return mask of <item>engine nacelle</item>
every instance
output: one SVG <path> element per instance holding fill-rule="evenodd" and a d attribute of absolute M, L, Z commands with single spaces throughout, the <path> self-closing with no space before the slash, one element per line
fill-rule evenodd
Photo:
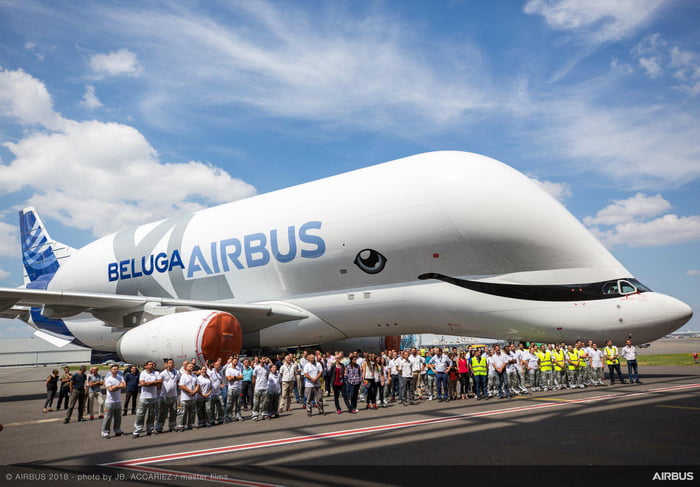
<path fill-rule="evenodd" d="M 239 354 L 242 343 L 242 329 L 236 317 L 228 313 L 209 310 L 197 310 L 171 314 L 157 318 L 126 332 L 117 343 L 117 352 L 124 361 L 134 364 L 142 364 L 152 359 L 159 365 L 163 358 L 171 358 L 177 362 L 194 358 L 201 365 L 207 361 L 219 358 L 226 359 L 230 354 Z"/>

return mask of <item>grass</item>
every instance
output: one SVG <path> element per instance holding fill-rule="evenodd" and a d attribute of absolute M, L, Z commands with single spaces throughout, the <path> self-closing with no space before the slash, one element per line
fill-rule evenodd
<path fill-rule="evenodd" d="M 637 356 L 638 366 L 690 366 L 695 365 L 695 361 L 691 353 L 678 353 L 676 354 L 645 354 Z M 621 365 L 626 367 L 626 361 L 621 358 Z"/>

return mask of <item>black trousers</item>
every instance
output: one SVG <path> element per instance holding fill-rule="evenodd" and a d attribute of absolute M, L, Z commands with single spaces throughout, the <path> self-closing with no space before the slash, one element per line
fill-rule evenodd
<path fill-rule="evenodd" d="M 128 411 L 129 407 L 129 402 L 131 401 L 132 408 L 131 412 L 132 416 L 136 414 L 136 410 L 137 402 L 138 392 L 129 392 L 125 392 L 125 397 L 123 405 L 123 411 L 125 415 Z"/>
<path fill-rule="evenodd" d="M 352 410 L 351 405 L 348 399 L 346 392 L 346 388 L 344 384 L 338 385 L 333 384 L 332 386 L 334 395 L 335 406 L 337 411 L 341 411 L 341 408 L 339 400 L 339 396 L 342 395 L 343 400 L 348 410 Z"/>

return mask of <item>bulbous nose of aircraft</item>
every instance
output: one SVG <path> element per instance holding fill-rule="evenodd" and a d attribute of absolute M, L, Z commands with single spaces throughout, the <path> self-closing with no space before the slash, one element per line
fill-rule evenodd
<path fill-rule="evenodd" d="M 685 303 L 675 298 L 666 295 L 664 306 L 669 327 L 673 325 L 673 331 L 681 327 L 689 321 L 693 315 L 693 311 L 691 307 Z"/>

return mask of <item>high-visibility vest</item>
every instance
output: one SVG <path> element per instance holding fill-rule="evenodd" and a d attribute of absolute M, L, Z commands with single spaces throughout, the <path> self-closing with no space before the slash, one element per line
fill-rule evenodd
<path fill-rule="evenodd" d="M 606 360 L 606 364 L 611 365 L 620 363 L 619 358 L 615 358 L 614 360 L 611 360 L 607 357 L 611 357 L 614 356 L 618 354 L 618 350 L 616 346 L 608 347 L 606 345 L 605 350 Z"/>
<path fill-rule="evenodd" d="M 487 376 L 487 358 L 482 356 L 480 359 L 476 357 L 471 357 L 471 365 L 472 371 L 474 375 L 480 375 Z"/>
<path fill-rule="evenodd" d="M 551 371 L 552 369 L 551 352 L 547 350 L 548 351 L 542 352 L 540 351 L 536 352 L 537 357 L 539 358 L 540 362 L 539 366 L 541 371 Z"/>
<path fill-rule="evenodd" d="M 588 364 L 585 357 L 586 353 L 586 351 L 582 348 L 583 349 L 578 349 L 578 352 L 580 360 L 579 364 L 579 368 L 583 368 L 588 366 Z"/>
<path fill-rule="evenodd" d="M 573 371 L 574 370 L 578 370 L 579 366 L 579 362 L 580 358 L 578 353 L 577 353 L 576 349 L 571 350 L 573 351 L 567 352 L 568 364 L 568 369 Z"/>
<path fill-rule="evenodd" d="M 562 349 L 557 352 L 558 351 L 553 351 L 554 369 L 556 371 L 560 371 L 565 370 L 567 361 L 566 363 L 565 353 Z M 557 365 L 557 361 L 565 365 L 561 366 Z"/>

